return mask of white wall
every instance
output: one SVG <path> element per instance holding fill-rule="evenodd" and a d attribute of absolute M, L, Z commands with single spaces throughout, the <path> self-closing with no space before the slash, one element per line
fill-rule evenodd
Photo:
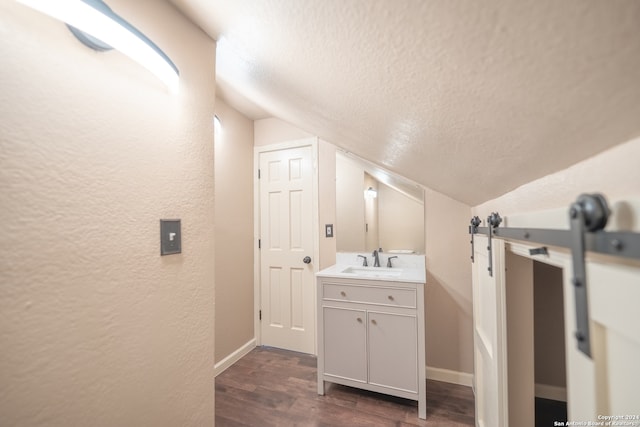
<path fill-rule="evenodd" d="M 108 5 L 161 46 L 181 71 L 180 93 L 172 95 L 151 73 L 118 52 L 98 53 L 80 44 L 61 23 L 14 2 L 0 2 L 0 49 L 3 58 L 0 70 L 0 220 L 3 224 L 0 266 L 0 424 L 8 426 L 198 426 L 214 424 L 213 357 L 214 353 L 213 182 L 213 109 L 215 101 L 215 43 L 165 1 L 139 1 L 111 0 Z M 159 219 L 179 217 L 182 221 L 182 254 L 160 257 Z"/>

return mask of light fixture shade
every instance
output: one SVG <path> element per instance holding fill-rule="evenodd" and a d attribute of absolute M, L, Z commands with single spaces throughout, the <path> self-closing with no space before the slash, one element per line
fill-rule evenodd
<path fill-rule="evenodd" d="M 50 16 L 66 23 L 71 26 L 96 38 L 118 50 L 149 70 L 161 80 L 173 91 L 177 89 L 179 81 L 179 72 L 176 66 L 163 51 L 142 33 L 114 12 L 100 0 L 16 0 L 21 3 Z"/>
<path fill-rule="evenodd" d="M 369 198 L 369 199 L 373 198 L 377 198 L 377 190 L 371 187 L 370 187 L 366 190 L 365 191 L 365 198 Z"/>

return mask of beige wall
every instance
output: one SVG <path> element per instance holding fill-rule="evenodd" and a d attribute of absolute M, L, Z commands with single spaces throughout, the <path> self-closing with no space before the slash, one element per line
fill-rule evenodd
<path fill-rule="evenodd" d="M 420 253 L 424 253 L 424 220 L 425 212 L 423 204 L 380 182 L 378 186 L 378 210 L 379 236 L 379 245 L 386 251 L 396 249 L 407 249 Z"/>
<path fill-rule="evenodd" d="M 216 221 L 215 236 L 215 279 L 216 284 L 215 297 L 217 302 L 215 335 L 216 339 L 215 361 L 217 363 L 254 338 L 254 300 L 253 267 L 254 263 L 253 216 L 253 121 L 245 117 L 221 100 L 217 98 L 215 111 L 221 122 L 222 130 L 216 137 L 215 150 L 215 217 Z"/>
<path fill-rule="evenodd" d="M 636 198 L 640 195 L 640 169 L 637 162 L 640 157 L 640 138 L 636 138 L 556 173 L 551 174 L 522 186 L 502 196 L 477 206 L 473 210 L 483 221 L 493 211 L 497 211 L 515 226 L 526 226 L 530 221 L 526 218 L 520 220 L 519 215 L 539 211 L 561 209 L 562 218 L 568 229 L 568 209 L 581 193 L 603 192 L 608 199 L 614 214 L 610 222 L 610 226 L 616 226 L 616 221 L 622 221 L 621 215 L 630 211 L 623 205 L 616 205 L 616 202 Z M 624 221 L 624 228 L 640 230 L 640 221 Z M 555 221 L 555 215 L 550 221 Z"/>
<path fill-rule="evenodd" d="M 268 118 L 254 121 L 254 146 L 261 146 L 280 143 L 300 139 L 314 137 L 314 135 L 308 133 L 282 120 L 275 118 Z"/>
<path fill-rule="evenodd" d="M 364 225 L 365 211 L 365 206 L 363 194 L 364 180 L 364 170 L 351 160 L 343 155 L 340 154 L 335 157 L 336 183 L 336 210 L 336 238 L 339 243 L 336 249 L 341 252 L 353 252 L 362 251 L 365 246 L 365 229 Z"/>
<path fill-rule="evenodd" d="M 214 424 L 214 377 L 213 160 L 213 127 L 215 43 L 166 2 L 111 0 L 108 4 L 162 47 L 181 70 L 181 89 L 173 96 L 151 73 L 118 52 L 97 53 L 80 44 L 62 24 L 14 2 L 0 2 L 0 42 L 3 60 L 0 69 L 0 220 L 3 225 L 0 266 L 0 424 L 10 426 L 201 426 Z M 162 217 L 182 219 L 182 254 L 160 257 L 159 221 Z"/>
<path fill-rule="evenodd" d="M 533 262 L 534 291 L 534 309 L 535 315 L 534 319 L 535 341 L 535 383 L 560 387 L 566 387 L 565 346 L 563 277 L 563 269 L 540 262 Z"/>
<path fill-rule="evenodd" d="M 509 425 L 533 426 L 535 418 L 534 343 L 534 269 L 532 260 L 519 256 L 507 251 L 505 255 L 505 280 L 507 284 L 505 291 L 506 309 L 507 357 L 508 403 Z"/>
<path fill-rule="evenodd" d="M 336 146 L 323 140 L 319 140 L 319 161 L 319 185 L 319 231 L 319 244 L 320 254 L 319 270 L 335 265 L 336 257 L 336 165 L 335 161 L 336 157 Z M 325 224 L 333 224 L 334 228 L 334 237 L 330 238 L 325 237 Z"/>
<path fill-rule="evenodd" d="M 428 366 L 466 373 L 473 373 L 473 342 L 471 270 L 469 235 L 466 227 L 470 219 L 470 207 L 430 189 L 425 189 L 425 231 L 427 282 L 425 293 L 426 319 L 426 353 Z"/>
<path fill-rule="evenodd" d="M 364 204 L 365 244 L 364 249 L 369 252 L 379 249 L 379 235 L 378 210 L 378 197 L 372 198 L 364 198 L 364 189 L 372 188 L 377 191 L 378 189 L 378 182 L 368 173 L 364 172 L 364 187 L 361 187 L 357 195 L 357 199 L 364 200 Z"/>

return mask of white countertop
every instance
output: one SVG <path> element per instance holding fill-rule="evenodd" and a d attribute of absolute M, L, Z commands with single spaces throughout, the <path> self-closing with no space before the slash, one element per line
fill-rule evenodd
<path fill-rule="evenodd" d="M 426 283 L 426 272 L 424 268 L 406 267 L 395 268 L 377 267 L 363 267 L 359 265 L 349 264 L 336 264 L 316 273 L 316 277 L 344 278 L 362 280 L 372 280 L 388 282 Z M 343 272 L 351 267 L 360 271 L 365 270 L 364 274 L 345 272 Z M 389 273 L 394 276 L 385 276 Z M 379 273 L 378 277 L 375 273 Z"/>

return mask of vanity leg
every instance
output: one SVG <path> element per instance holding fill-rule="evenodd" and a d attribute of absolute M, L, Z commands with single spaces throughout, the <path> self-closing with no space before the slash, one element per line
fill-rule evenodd
<path fill-rule="evenodd" d="M 418 403 L 418 415 L 420 419 L 426 419 L 426 379 L 423 379 L 419 388 Z"/>
<path fill-rule="evenodd" d="M 318 389 L 317 391 L 318 395 L 324 395 L 325 393 L 325 383 L 319 375 L 318 380 Z"/>

